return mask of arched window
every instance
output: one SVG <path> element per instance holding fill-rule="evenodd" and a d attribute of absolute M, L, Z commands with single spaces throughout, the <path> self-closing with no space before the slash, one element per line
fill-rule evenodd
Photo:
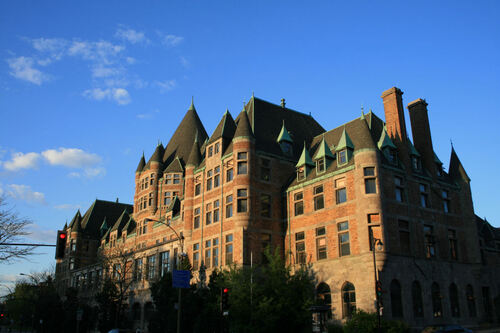
<path fill-rule="evenodd" d="M 320 305 L 324 305 L 329 307 L 330 309 L 327 313 L 327 317 L 331 319 L 331 293 L 330 287 L 326 283 L 322 282 L 318 286 L 316 290 L 316 296 L 317 304 Z"/>
<path fill-rule="evenodd" d="M 441 300 L 442 296 L 441 297 L 440 289 L 438 284 L 434 282 L 432 285 L 431 289 L 431 293 L 433 309 L 433 317 L 437 318 L 438 317 L 442 317 L 442 304 Z"/>
<path fill-rule="evenodd" d="M 459 301 L 458 297 L 458 293 L 457 286 L 453 283 L 449 286 L 449 290 L 450 304 L 452 317 L 460 317 Z"/>
<path fill-rule="evenodd" d="M 423 317 L 423 304 L 421 287 L 419 282 L 415 280 L 412 284 L 412 300 L 414 317 Z"/>
<path fill-rule="evenodd" d="M 392 280 L 390 287 L 392 317 L 396 317 L 398 318 L 403 317 L 403 306 L 402 301 L 401 286 L 397 279 Z"/>
<path fill-rule="evenodd" d="M 138 303 L 134 303 L 132 307 L 132 314 L 133 320 L 140 320 L 141 318 L 141 305 Z"/>
<path fill-rule="evenodd" d="M 342 294 L 343 314 L 343 318 L 348 318 L 352 316 L 356 309 L 356 301 L 355 288 L 353 284 L 349 282 L 346 282 L 342 288 Z"/>
<path fill-rule="evenodd" d="M 467 305 L 470 317 L 475 317 L 477 316 L 475 299 L 474 294 L 473 288 L 469 283 L 466 288 L 466 293 Z"/>

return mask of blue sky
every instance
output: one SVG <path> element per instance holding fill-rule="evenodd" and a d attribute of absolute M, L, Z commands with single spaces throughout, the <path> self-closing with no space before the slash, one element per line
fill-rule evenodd
<path fill-rule="evenodd" d="M 134 187 L 134 172 L 143 151 L 149 158 L 158 141 L 167 142 L 189 106 L 191 97 L 208 132 L 212 132 L 227 107 L 235 117 L 252 94 L 275 103 L 285 97 L 289 108 L 312 114 L 325 128 L 331 129 L 360 115 L 361 106 L 384 118 L 381 92 L 395 85 L 403 90 L 404 105 L 417 98 L 427 99 L 434 147 L 440 159 L 448 166 L 451 140 L 471 179 L 476 213 L 500 227 L 497 168 L 500 164 L 499 150 L 500 48 L 500 4 L 496 1 L 318 1 L 314 2 L 288 1 L 219 2 L 215 1 L 1 1 L 0 9 L 0 190 L 20 214 L 34 220 L 30 241 L 53 243 L 57 229 L 73 217 L 78 208 L 85 211 L 96 198 L 132 203 Z M 41 249 L 41 254 L 26 261 L 0 266 L 0 285 L 15 280 L 19 273 L 42 270 L 54 263 L 54 250 Z"/>

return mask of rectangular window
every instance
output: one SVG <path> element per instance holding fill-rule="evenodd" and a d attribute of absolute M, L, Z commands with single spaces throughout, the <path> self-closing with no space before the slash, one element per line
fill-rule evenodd
<path fill-rule="evenodd" d="M 218 238 L 214 238 L 212 242 L 212 261 L 213 267 L 218 267 L 219 265 L 219 243 Z"/>
<path fill-rule="evenodd" d="M 211 147 L 208 147 L 208 157 L 211 157 L 213 154 L 213 146 L 209 146 Z"/>
<path fill-rule="evenodd" d="M 375 174 L 375 168 L 373 167 L 366 167 L 362 170 L 364 171 L 365 183 L 365 193 L 368 194 L 376 193 L 376 178 L 374 178 Z"/>
<path fill-rule="evenodd" d="M 210 225 L 212 222 L 212 216 L 211 205 L 209 202 L 206 206 L 206 216 L 205 221 L 206 225 Z"/>
<path fill-rule="evenodd" d="M 200 209 L 199 207 L 194 209 L 194 217 L 193 228 L 195 229 L 200 227 Z"/>
<path fill-rule="evenodd" d="M 168 174 L 166 175 L 165 176 L 165 184 L 172 184 L 172 174 Z"/>
<path fill-rule="evenodd" d="M 419 184 L 420 198 L 420 203 L 421 207 L 428 208 L 429 206 L 428 200 L 427 185 L 423 184 Z"/>
<path fill-rule="evenodd" d="M 168 272 L 170 271 L 170 251 L 166 251 L 161 253 L 160 254 L 160 273 L 162 277 Z"/>
<path fill-rule="evenodd" d="M 337 224 L 338 235 L 339 243 L 339 255 L 342 256 L 350 255 L 350 245 L 349 228 L 347 220 L 346 222 L 341 222 Z"/>
<path fill-rule="evenodd" d="M 247 158 L 247 153 L 245 152 L 239 152 L 237 155 L 238 162 L 237 165 L 237 172 L 239 175 L 242 174 L 247 174 L 248 169 Z"/>
<path fill-rule="evenodd" d="M 341 150 L 338 154 L 338 162 L 339 164 L 343 164 L 347 163 L 347 151 L 344 149 L 345 150 Z"/>
<path fill-rule="evenodd" d="M 399 232 L 400 250 L 402 254 L 409 255 L 411 254 L 410 239 L 409 225 L 408 221 L 399 220 L 398 222 L 399 228 Z"/>
<path fill-rule="evenodd" d="M 225 247 L 226 265 L 230 265 L 233 261 L 233 235 L 231 234 L 225 236 Z"/>
<path fill-rule="evenodd" d="M 323 158 L 321 158 L 316 161 L 317 173 L 320 173 L 325 171 L 325 159 Z"/>
<path fill-rule="evenodd" d="M 345 178 L 341 178 L 343 179 L 339 179 L 335 180 L 336 196 L 336 204 L 340 204 L 347 201 L 347 197 L 346 186 Z"/>
<path fill-rule="evenodd" d="M 211 240 L 207 240 L 206 242 L 205 240 L 205 256 L 204 263 L 206 268 L 210 268 L 211 267 L 212 251 L 212 242 Z"/>
<path fill-rule="evenodd" d="M 325 227 L 319 227 L 321 228 L 316 228 L 316 242 L 317 260 L 327 259 L 327 256 L 326 231 Z"/>
<path fill-rule="evenodd" d="M 214 188 L 217 188 L 220 184 L 220 167 L 216 167 L 214 170 L 214 176 L 213 183 Z"/>
<path fill-rule="evenodd" d="M 299 264 L 306 264 L 306 260 L 305 241 L 305 236 L 304 232 L 299 232 L 295 234 L 295 238 L 296 258 L 296 263 Z"/>
<path fill-rule="evenodd" d="M 156 276 L 156 255 L 152 255 L 147 258 L 148 272 L 148 280 L 154 280 Z"/>
<path fill-rule="evenodd" d="M 196 196 L 200 195 L 201 191 L 201 184 L 199 183 L 197 184 L 195 184 L 195 196 Z"/>
<path fill-rule="evenodd" d="M 306 170 L 304 166 L 302 166 L 297 169 L 297 178 L 300 182 L 300 180 L 304 180 L 306 178 L 306 174 L 305 170 Z"/>
<path fill-rule="evenodd" d="M 294 194 L 294 208 L 295 216 L 302 215 L 304 212 L 303 196 L 303 192 L 299 192 Z"/>
<path fill-rule="evenodd" d="M 215 223 L 219 222 L 219 200 L 215 200 L 213 206 L 214 207 L 213 214 L 213 222 Z"/>
<path fill-rule="evenodd" d="M 261 211 L 261 216 L 266 217 L 271 217 L 271 196 L 267 194 L 262 194 L 260 195 Z"/>
<path fill-rule="evenodd" d="M 218 143 L 217 142 L 214 146 L 214 154 L 215 154 L 219 153 L 220 149 L 220 144 Z"/>
<path fill-rule="evenodd" d="M 134 268 L 134 279 L 135 281 L 139 281 L 142 280 L 143 268 L 143 259 L 141 258 L 137 258 L 139 259 L 135 259 Z"/>
<path fill-rule="evenodd" d="M 207 173 L 206 190 L 208 191 L 212 189 L 212 175 L 213 171 L 212 170 L 208 170 Z"/>
<path fill-rule="evenodd" d="M 168 191 L 164 193 L 164 205 L 167 206 L 169 205 L 172 199 L 172 193 L 169 191 Z"/>
<path fill-rule="evenodd" d="M 193 243 L 193 262 L 192 266 L 193 270 L 198 270 L 199 266 L 199 260 L 200 252 L 199 254 L 200 247 L 199 243 L 195 243 L 194 245 Z"/>
<path fill-rule="evenodd" d="M 403 179 L 400 177 L 396 177 L 398 176 L 394 177 L 395 189 L 395 197 L 396 201 L 400 202 L 404 202 L 404 190 Z"/>
<path fill-rule="evenodd" d="M 271 160 L 265 159 L 261 159 L 261 163 L 260 176 L 261 180 L 266 181 L 270 181 L 271 174 L 270 161 Z"/>
<path fill-rule="evenodd" d="M 231 168 L 226 170 L 226 182 L 228 182 L 232 181 L 233 177 L 233 168 Z"/>
<path fill-rule="evenodd" d="M 173 184 L 180 184 L 180 174 L 174 174 L 173 177 Z"/>
<path fill-rule="evenodd" d="M 225 206 L 226 214 L 226 218 L 229 218 L 233 216 L 233 207 L 232 203 L 233 201 L 233 197 L 234 196 L 230 195 L 226 197 L 226 208 Z"/>
<path fill-rule="evenodd" d="M 443 210 L 445 213 L 449 213 L 450 211 L 450 207 L 449 192 L 445 190 L 443 190 L 442 193 Z"/>
<path fill-rule="evenodd" d="M 457 251 L 458 248 L 457 243 L 457 238 L 456 231 L 452 229 L 449 229 L 448 232 L 449 243 L 450 253 L 450 259 L 455 260 L 459 259 L 458 258 Z"/>
<path fill-rule="evenodd" d="M 435 252 L 435 244 L 433 230 L 433 226 L 428 225 L 424 225 L 424 236 L 425 254 L 427 258 L 431 258 L 435 257 L 436 253 Z"/>
<path fill-rule="evenodd" d="M 147 227 L 148 221 L 147 219 L 143 221 L 142 228 L 142 234 L 146 234 L 147 232 Z"/>
<path fill-rule="evenodd" d="M 71 252 L 75 252 L 76 250 L 76 240 L 74 239 L 72 239 L 70 244 Z"/>
<path fill-rule="evenodd" d="M 237 198 L 238 196 L 237 203 L 237 212 L 239 213 L 243 212 L 247 212 L 248 204 L 247 193 L 247 189 L 238 189 L 237 192 Z"/>
<path fill-rule="evenodd" d="M 323 209 L 324 207 L 323 187 L 322 185 L 321 185 L 319 186 L 318 186 L 313 189 L 314 199 L 314 210 L 316 210 Z"/>

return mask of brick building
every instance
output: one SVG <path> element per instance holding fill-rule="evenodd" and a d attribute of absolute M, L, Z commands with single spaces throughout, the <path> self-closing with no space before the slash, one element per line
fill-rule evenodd
<path fill-rule="evenodd" d="M 419 99 L 408 104 L 413 140 L 407 136 L 401 89 L 391 88 L 382 94 L 386 122 L 370 112 L 327 132 L 309 115 L 286 108 L 284 99 L 278 106 L 252 96 L 235 120 L 227 110 L 209 138 L 192 103 L 166 147 L 159 143 L 148 162 L 143 155 L 135 173 L 134 206 L 97 200 L 82 217 L 79 211 L 66 228 L 70 237 L 65 258 L 57 261 L 57 276 L 61 290 L 71 285 L 89 294 L 103 273 L 97 259 L 99 249 L 106 251 L 120 250 L 130 258 L 130 272 L 124 273 L 131 282 L 128 303 L 137 326 L 142 325 L 152 307 L 148 288 L 150 282 L 174 267 L 180 252 L 186 252 L 196 273 L 203 264 L 207 271 L 234 263 L 239 264 L 262 263 L 264 247 L 279 247 L 291 265 L 311 264 L 317 275 L 317 296 L 332 308 L 333 316 L 339 319 L 348 317 L 354 308 L 375 311 L 375 280 L 377 276 L 382 285 L 383 317 L 403 319 L 415 327 L 435 322 L 455 322 L 467 325 L 496 320 L 493 299 L 500 294 L 500 285 L 494 277 L 499 272 L 500 232 L 474 214 L 469 178 L 456 153 L 452 148 L 448 172 L 433 151 L 426 100 Z M 195 280 L 204 279 L 195 273 Z"/>

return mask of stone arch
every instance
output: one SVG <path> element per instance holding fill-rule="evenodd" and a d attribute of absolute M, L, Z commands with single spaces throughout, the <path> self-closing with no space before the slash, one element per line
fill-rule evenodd
<path fill-rule="evenodd" d="M 356 294 L 354 285 L 350 282 L 346 281 L 343 285 L 341 289 L 342 301 L 342 317 L 344 318 L 348 318 L 352 316 L 356 309 Z"/>

